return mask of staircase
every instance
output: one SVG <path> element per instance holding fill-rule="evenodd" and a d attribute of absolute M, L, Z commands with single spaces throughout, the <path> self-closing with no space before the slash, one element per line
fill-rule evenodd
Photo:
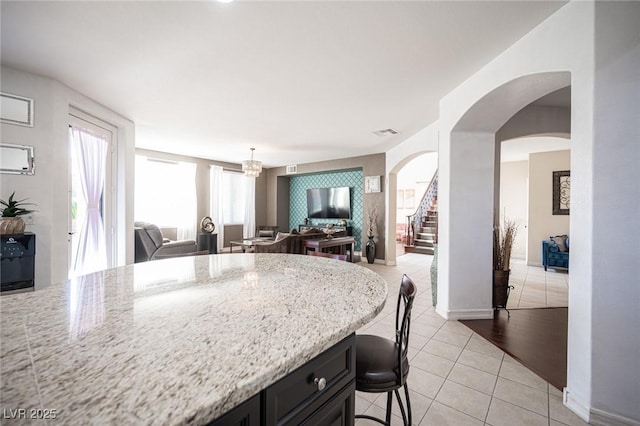
<path fill-rule="evenodd" d="M 407 216 L 405 252 L 410 253 L 417 253 L 434 255 L 434 246 L 437 242 L 438 222 L 437 202 L 438 174 L 436 171 L 422 199 L 416 212 L 412 215 Z"/>

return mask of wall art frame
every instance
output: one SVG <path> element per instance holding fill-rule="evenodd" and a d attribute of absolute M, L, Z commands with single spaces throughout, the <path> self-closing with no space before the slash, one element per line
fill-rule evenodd
<path fill-rule="evenodd" d="M 553 210 L 552 215 L 570 215 L 570 190 L 571 186 L 570 171 L 566 170 L 567 171 L 554 171 L 553 174 Z"/>
<path fill-rule="evenodd" d="M 34 101 L 33 99 L 20 96 L 3 92 L 0 92 L 0 122 L 8 124 L 30 127 L 34 127 Z"/>

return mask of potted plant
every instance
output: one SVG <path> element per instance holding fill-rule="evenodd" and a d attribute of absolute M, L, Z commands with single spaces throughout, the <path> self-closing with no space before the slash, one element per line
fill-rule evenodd
<path fill-rule="evenodd" d="M 4 207 L 2 211 L 2 217 L 0 220 L 0 235 L 11 234 L 20 234 L 24 233 L 25 223 L 20 216 L 32 213 L 36 210 L 25 209 L 25 206 L 34 205 L 36 204 L 24 202 L 28 199 L 14 200 L 15 190 L 9 197 L 7 201 L 1 199 L 0 202 Z"/>
<path fill-rule="evenodd" d="M 366 254 L 367 260 L 369 264 L 373 264 L 375 260 L 376 249 L 376 245 L 374 240 L 375 234 L 377 227 L 377 209 L 374 205 L 368 213 L 367 220 L 367 232 L 368 240 L 366 244 Z"/>
<path fill-rule="evenodd" d="M 509 286 L 510 262 L 513 245 L 518 228 L 514 221 L 505 218 L 502 228 L 498 227 L 494 227 L 493 260 L 493 308 L 506 308 L 509 293 L 512 286 Z"/>

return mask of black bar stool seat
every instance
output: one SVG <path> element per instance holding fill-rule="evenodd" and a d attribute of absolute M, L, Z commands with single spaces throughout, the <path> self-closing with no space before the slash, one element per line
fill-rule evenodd
<path fill-rule="evenodd" d="M 387 426 L 391 425 L 392 400 L 394 393 L 398 401 L 404 425 L 412 425 L 411 407 L 407 381 L 409 371 L 408 352 L 408 345 L 411 311 L 416 292 L 416 287 L 412 280 L 405 274 L 402 279 L 397 303 L 395 329 L 395 339 L 393 340 L 374 335 L 356 335 L 356 390 L 361 392 L 376 393 L 387 393 L 386 416 L 385 420 L 362 414 L 357 415 L 354 417 L 372 420 Z M 402 402 L 398 389 L 404 388 L 405 402 Z"/>
<path fill-rule="evenodd" d="M 373 335 L 356 335 L 356 342 L 357 365 L 356 382 L 357 388 L 365 389 L 377 390 L 381 392 L 397 389 L 400 382 L 404 382 L 408 376 L 409 368 L 408 360 L 404 357 L 402 370 L 403 376 L 402 380 L 398 376 L 400 370 L 398 367 L 398 355 L 399 347 L 395 342 L 385 338 Z"/>

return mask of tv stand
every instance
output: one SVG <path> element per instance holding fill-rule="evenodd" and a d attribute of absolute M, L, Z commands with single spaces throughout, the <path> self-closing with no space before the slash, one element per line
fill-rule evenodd
<path fill-rule="evenodd" d="M 308 224 L 304 225 L 304 224 L 299 225 L 299 232 L 313 228 L 317 228 L 323 230 L 323 232 L 327 230 L 328 223 L 321 224 Z M 333 230 L 337 232 L 346 230 L 348 236 L 353 236 L 353 226 L 344 226 L 333 224 Z"/>

